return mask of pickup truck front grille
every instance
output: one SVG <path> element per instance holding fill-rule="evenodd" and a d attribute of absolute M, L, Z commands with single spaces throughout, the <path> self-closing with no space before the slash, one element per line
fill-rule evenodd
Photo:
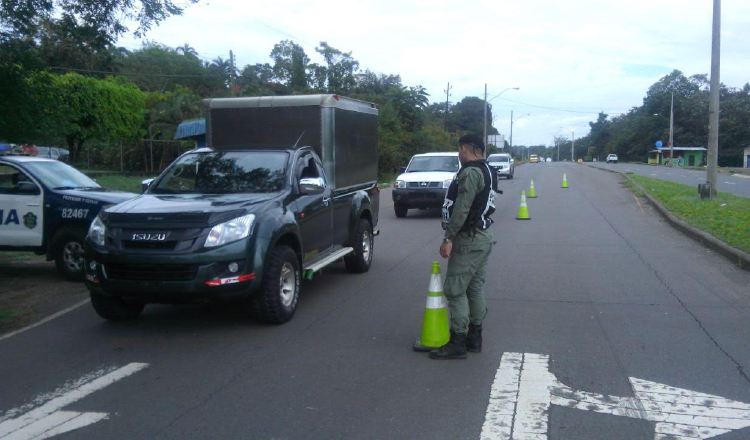
<path fill-rule="evenodd" d="M 109 279 L 118 280 L 141 281 L 187 281 L 192 280 L 196 277 L 197 271 L 197 266 L 186 264 L 160 264 L 156 265 L 136 264 L 126 264 L 116 263 L 105 265 L 105 271 Z"/>
<path fill-rule="evenodd" d="M 408 182 L 407 184 L 407 188 L 438 188 L 442 187 L 442 182 Z"/>

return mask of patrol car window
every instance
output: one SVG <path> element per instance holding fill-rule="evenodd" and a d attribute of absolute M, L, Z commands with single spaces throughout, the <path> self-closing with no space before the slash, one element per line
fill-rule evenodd
<path fill-rule="evenodd" d="M 18 169 L 4 164 L 0 164 L 0 193 L 5 194 L 16 194 L 25 193 L 19 189 L 19 183 L 24 182 L 32 182 L 31 179 Z"/>
<path fill-rule="evenodd" d="M 412 159 L 406 171 L 407 172 L 419 172 L 438 171 L 457 172 L 459 169 L 459 161 L 457 156 L 417 156 Z"/>
<path fill-rule="evenodd" d="M 148 193 L 159 194 L 197 193 L 204 194 L 255 193 L 275 192 L 283 189 L 285 172 L 288 154 L 284 152 L 254 152 L 217 152 L 188 154 L 178 159 L 156 183 L 149 188 Z"/>
<path fill-rule="evenodd" d="M 84 174 L 72 167 L 64 163 L 56 161 L 36 161 L 32 162 L 28 162 L 24 165 L 30 170 L 32 174 L 48 187 L 59 190 L 68 189 L 99 189 L 101 186 Z"/>

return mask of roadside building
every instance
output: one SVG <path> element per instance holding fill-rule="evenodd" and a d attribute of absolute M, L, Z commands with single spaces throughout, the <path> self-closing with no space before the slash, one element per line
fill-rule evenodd
<path fill-rule="evenodd" d="M 180 123 L 177 127 L 174 137 L 175 140 L 193 140 L 195 143 L 195 148 L 201 148 L 206 146 L 206 121 L 203 117 L 198 119 L 186 120 Z"/>
<path fill-rule="evenodd" d="M 743 158 L 743 168 L 750 168 L 750 146 L 749 146 L 744 149 Z"/>
<path fill-rule="evenodd" d="M 689 167 L 705 166 L 706 162 L 706 155 L 707 149 L 704 147 L 673 147 L 672 150 L 674 157 L 672 157 L 669 148 L 659 148 L 649 151 L 648 164 L 660 165 L 671 164 L 676 166 Z"/>

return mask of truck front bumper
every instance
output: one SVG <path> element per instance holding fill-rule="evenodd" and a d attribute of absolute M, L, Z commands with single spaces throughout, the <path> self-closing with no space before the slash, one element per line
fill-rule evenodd
<path fill-rule="evenodd" d="M 447 190 L 442 188 L 403 188 L 397 189 L 395 187 L 392 191 L 392 198 L 394 203 L 410 208 L 435 208 L 442 207 Z"/>
<path fill-rule="evenodd" d="M 249 259 L 246 251 L 245 242 L 229 245 L 197 255 L 193 254 L 175 255 L 157 255 L 113 254 L 87 247 L 85 268 L 86 272 L 85 281 L 87 288 L 92 292 L 109 296 L 116 296 L 151 303 L 167 303 L 200 302 L 222 299 L 232 299 L 248 297 L 259 288 L 262 267 L 262 263 L 256 263 Z"/>

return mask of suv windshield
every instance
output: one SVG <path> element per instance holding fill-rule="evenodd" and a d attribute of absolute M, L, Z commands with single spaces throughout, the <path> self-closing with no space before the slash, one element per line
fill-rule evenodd
<path fill-rule="evenodd" d="M 155 184 L 149 188 L 148 193 L 157 194 L 195 193 L 206 194 L 254 193 L 279 192 L 284 186 L 285 171 L 289 153 L 283 152 L 249 151 L 234 151 L 232 152 L 211 152 L 193 153 L 180 157 Z"/>
<path fill-rule="evenodd" d="M 417 156 L 412 158 L 406 172 L 423 172 L 432 171 L 455 172 L 459 171 L 459 161 L 457 156 Z"/>
<path fill-rule="evenodd" d="M 490 155 L 487 159 L 488 162 L 509 162 L 509 156 L 503 155 Z"/>
<path fill-rule="evenodd" d="M 23 165 L 30 170 L 34 176 L 41 180 L 43 184 L 51 188 L 56 189 L 97 188 L 101 188 L 101 186 L 84 174 L 72 167 L 64 163 L 56 161 L 29 161 Z"/>

